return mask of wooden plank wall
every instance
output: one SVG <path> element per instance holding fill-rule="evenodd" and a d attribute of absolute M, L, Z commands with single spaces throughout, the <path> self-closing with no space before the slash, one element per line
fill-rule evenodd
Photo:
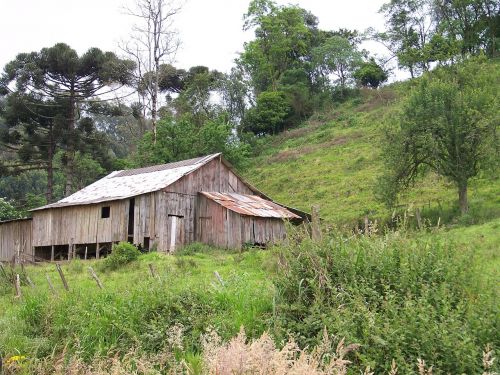
<path fill-rule="evenodd" d="M 33 246 L 67 245 L 71 242 L 75 244 L 98 243 L 121 241 L 125 241 L 127 237 L 128 209 L 128 200 L 122 200 L 90 205 L 56 208 L 33 212 Z M 101 218 L 101 209 L 105 206 L 110 206 L 110 218 Z"/>
<path fill-rule="evenodd" d="M 32 219 L 24 219 L 22 220 L 18 220 L 2 223 L 0 223 L 0 260 L 5 261 L 12 260 L 12 258 L 17 252 L 18 245 L 21 253 L 29 256 L 33 255 L 32 248 Z"/>
<path fill-rule="evenodd" d="M 274 218 L 263 218 L 244 215 L 231 211 L 207 198 L 199 194 L 196 219 L 197 225 L 196 240 L 201 242 L 220 247 L 240 249 L 245 243 L 254 244 L 269 244 L 281 241 L 285 238 L 286 234 L 285 224 L 283 220 Z"/>

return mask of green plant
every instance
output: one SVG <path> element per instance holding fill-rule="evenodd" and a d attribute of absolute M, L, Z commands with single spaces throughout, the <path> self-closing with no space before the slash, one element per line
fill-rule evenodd
<path fill-rule="evenodd" d="M 127 242 L 120 242 L 120 243 L 113 245 L 111 254 L 101 263 L 101 270 L 115 270 L 122 267 L 131 262 L 137 259 L 141 254 L 139 250 L 133 245 Z"/>

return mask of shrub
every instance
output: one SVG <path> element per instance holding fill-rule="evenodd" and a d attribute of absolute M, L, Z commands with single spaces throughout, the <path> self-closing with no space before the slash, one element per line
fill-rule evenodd
<path fill-rule="evenodd" d="M 101 268 L 103 270 L 115 270 L 137 259 L 141 253 L 135 246 L 127 242 L 121 242 L 113 246 L 111 254 L 103 261 Z"/>
<path fill-rule="evenodd" d="M 409 238 L 399 232 L 378 238 L 357 238 L 331 237 L 318 244 L 306 239 L 277 249 L 279 264 L 279 270 L 276 282 L 277 289 L 275 331 L 278 339 L 285 340 L 289 333 L 293 333 L 301 347 L 317 345 L 324 327 L 349 341 L 361 344 L 358 360 L 353 367 L 360 372 L 368 365 L 378 373 L 390 372 L 390 358 L 394 358 L 401 367 L 401 373 L 412 373 L 419 358 L 434 366 L 435 373 L 479 373 L 481 369 L 481 353 L 486 344 L 500 345 L 497 333 L 498 317 L 494 293 L 495 288 L 481 284 L 481 277 L 472 252 L 461 251 L 455 246 L 443 240 L 425 236 Z"/>

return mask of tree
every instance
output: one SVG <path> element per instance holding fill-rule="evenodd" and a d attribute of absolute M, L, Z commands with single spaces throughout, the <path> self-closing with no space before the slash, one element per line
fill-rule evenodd
<path fill-rule="evenodd" d="M 376 62 L 374 58 L 371 58 L 370 60 L 362 63 L 358 69 L 354 72 L 353 76 L 356 80 L 361 86 L 370 87 L 375 89 L 377 88 L 388 79 L 388 73 Z"/>
<path fill-rule="evenodd" d="M 16 219 L 18 219 L 23 217 L 23 213 L 15 208 L 11 203 L 3 198 L 0 198 L 0 221 Z"/>
<path fill-rule="evenodd" d="M 473 55 L 477 54 L 481 51 L 485 52 L 490 56 L 495 56 L 499 42 L 500 32 L 500 2 L 493 0 L 462 0 L 458 1 L 446 0 L 441 1 L 435 1 L 433 10 L 434 16 L 439 24 L 439 31 L 448 39 L 455 42 L 459 45 L 459 50 L 462 56 Z"/>
<path fill-rule="evenodd" d="M 433 171 L 438 174 L 447 178 L 457 186 L 459 206 L 462 214 L 468 212 L 468 184 L 470 179 L 476 176 L 489 165 L 496 165 L 491 159 L 499 160 L 499 145 L 497 136 L 500 105 L 497 86 L 486 83 L 491 80 L 499 81 L 499 70 L 485 63 L 484 59 L 474 59 L 461 66 L 454 66 L 450 68 L 444 68 L 423 77 L 416 88 L 411 93 L 402 110 L 397 131 L 389 133 L 386 151 L 387 173 L 380 181 L 380 190 L 384 192 L 383 198 L 389 203 L 393 203 L 399 192 L 407 187 L 418 177 L 429 171 Z"/>
<path fill-rule="evenodd" d="M 240 56 L 238 63 L 251 78 L 256 95 L 266 90 L 275 91 L 284 72 L 290 69 L 303 68 L 305 63 L 310 60 L 310 53 L 318 39 L 317 18 L 309 12 L 297 6 L 277 6 L 274 2 L 266 0 L 254 0 L 250 2 L 248 12 L 244 15 L 245 24 L 244 29 L 248 30 L 254 26 L 256 39 L 244 44 L 244 51 Z"/>
<path fill-rule="evenodd" d="M 56 135 L 61 139 L 60 147 L 65 151 L 63 159 L 66 175 L 66 183 L 65 194 L 69 195 L 73 188 L 74 162 L 75 155 L 82 143 L 81 135 L 92 134 L 92 122 L 90 117 L 86 116 L 92 109 L 92 102 L 101 100 L 99 96 L 108 95 L 129 83 L 131 75 L 135 65 L 132 61 L 120 59 L 112 52 L 104 52 L 96 48 L 92 48 L 80 56 L 66 44 L 58 43 L 52 47 L 43 49 L 39 52 L 25 53 L 19 54 L 16 59 L 7 64 L 0 83 L 4 91 L 10 91 L 9 86 L 15 82 L 16 94 L 30 101 L 28 110 L 38 119 L 52 120 L 52 126 L 57 126 L 61 133 Z M 43 107 L 52 107 L 56 113 L 50 116 L 43 113 Z"/>
<path fill-rule="evenodd" d="M 436 30 L 435 18 L 433 15 L 433 0 L 390 0 L 390 2 L 384 4 L 380 10 L 385 15 L 386 21 L 386 32 L 376 34 L 376 39 L 382 42 L 398 59 L 399 66 L 408 69 L 412 78 L 421 72 L 429 70 L 429 59 L 425 52 L 425 47 L 432 37 Z"/>
<path fill-rule="evenodd" d="M 313 50 L 313 57 L 315 65 L 322 75 L 327 77 L 331 74 L 337 78 L 334 82 L 338 82 L 342 91 L 346 89 L 352 78 L 353 71 L 362 63 L 363 54 L 357 48 L 356 44 L 350 42 L 345 36 L 334 35 Z"/>
<path fill-rule="evenodd" d="M 257 98 L 256 105 L 248 111 L 244 121 L 244 129 L 258 135 L 267 134 L 275 134 L 280 131 L 284 130 L 285 125 L 285 121 L 290 114 L 291 108 L 284 92 L 274 91 L 267 91 L 261 93 Z"/>
<path fill-rule="evenodd" d="M 180 43 L 177 32 L 173 26 L 175 16 L 181 11 L 181 6 L 174 0 L 137 0 L 135 8 L 126 10 L 128 14 L 138 19 L 139 23 L 134 26 L 131 38 L 120 47 L 136 62 L 137 68 L 135 76 L 136 85 L 139 95 L 140 102 L 144 111 L 148 110 L 151 120 L 153 135 L 152 143 L 157 143 L 157 128 L 158 112 L 160 105 L 160 84 L 165 78 L 165 74 L 169 73 L 168 67 L 173 61 Z M 145 111 L 142 117 L 146 117 Z"/>

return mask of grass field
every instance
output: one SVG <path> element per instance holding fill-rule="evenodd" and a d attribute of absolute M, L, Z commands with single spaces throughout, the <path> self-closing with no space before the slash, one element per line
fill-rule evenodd
<path fill-rule="evenodd" d="M 406 215 L 407 225 L 386 230 L 381 224 L 375 236 L 367 237 L 351 232 L 365 217 L 384 225 L 394 213 L 375 199 L 374 190 L 376 180 L 384 168 L 381 153 L 385 127 L 389 126 L 412 82 L 388 86 L 378 91 L 364 90 L 359 97 L 316 114 L 300 127 L 260 141 L 258 154 L 243 173 L 251 183 L 279 202 L 308 211 L 313 204 L 320 204 L 325 232 L 324 242 L 316 243 L 292 233 L 290 242 L 267 250 L 249 249 L 239 254 L 195 244 L 172 256 L 150 253 L 115 271 L 106 270 L 103 261 L 74 261 L 62 265 L 70 290 L 64 290 L 54 265 L 29 266 L 24 269 L 36 287 L 23 283 L 21 299 L 14 298 L 14 287 L 0 275 L 0 353 L 4 358 L 27 357 L 14 366 L 15 373 L 64 373 L 70 367 L 74 374 L 94 373 L 169 373 L 178 364 L 186 363 L 183 371 L 196 374 L 206 372 L 207 361 L 215 364 L 219 359 L 207 358 L 201 338 L 213 331 L 225 342 L 236 336 L 243 326 L 250 341 L 268 331 L 274 341 L 271 346 L 265 338 L 253 347 L 286 348 L 285 342 L 291 335 L 308 351 L 321 346 L 324 329 L 328 328 L 334 346 L 344 337 L 345 345 L 362 344 L 349 354 L 349 374 L 363 373 L 368 365 L 377 373 L 389 373 L 392 358 L 396 359 L 400 374 L 420 373 L 417 364 L 420 358 L 433 367 L 434 374 L 457 373 L 492 373 L 499 370 L 497 361 L 489 370 L 483 367 L 481 357 L 490 343 L 497 352 L 500 345 L 498 299 L 500 292 L 500 180 L 498 173 L 476 177 L 470 184 L 470 213 L 462 217 L 457 213 L 455 188 L 437 175 L 429 175 L 401 197 L 398 213 Z M 218 351 L 246 357 L 260 353 L 236 339 L 228 346 L 220 346 Z M 127 369 L 95 371 L 86 366 L 107 363 L 127 363 Z M 425 230 L 415 231 L 415 210 L 421 208 Z M 101 291 L 89 274 L 88 266 L 94 267 L 104 286 Z M 47 275 L 55 286 L 55 294 L 48 288 Z M 150 275 L 149 264 L 154 264 L 157 276 Z M 141 370 L 141 363 L 153 364 L 147 370 Z M 330 359 L 336 356 L 335 348 L 327 354 Z"/>
<path fill-rule="evenodd" d="M 381 155 L 385 127 L 392 126 L 393 116 L 398 110 L 401 99 L 408 90 L 411 82 L 390 86 L 378 91 L 364 90 L 361 97 L 336 106 L 312 118 L 301 127 L 264 140 L 261 146 L 262 151 L 245 172 L 245 178 L 279 202 L 308 211 L 312 205 L 320 205 L 322 218 L 331 223 L 353 227 L 366 215 L 372 220 L 387 221 L 393 212 L 376 199 L 374 192 L 377 177 L 382 173 L 384 167 Z M 442 222 L 449 223 L 458 220 L 457 193 L 453 185 L 436 175 L 429 175 L 402 196 L 400 209 L 420 207 L 422 213 L 436 224 L 440 216 Z M 472 224 L 500 216 L 500 179 L 497 172 L 487 177 L 481 176 L 471 181 L 469 194 L 471 211 L 467 219 Z"/>

